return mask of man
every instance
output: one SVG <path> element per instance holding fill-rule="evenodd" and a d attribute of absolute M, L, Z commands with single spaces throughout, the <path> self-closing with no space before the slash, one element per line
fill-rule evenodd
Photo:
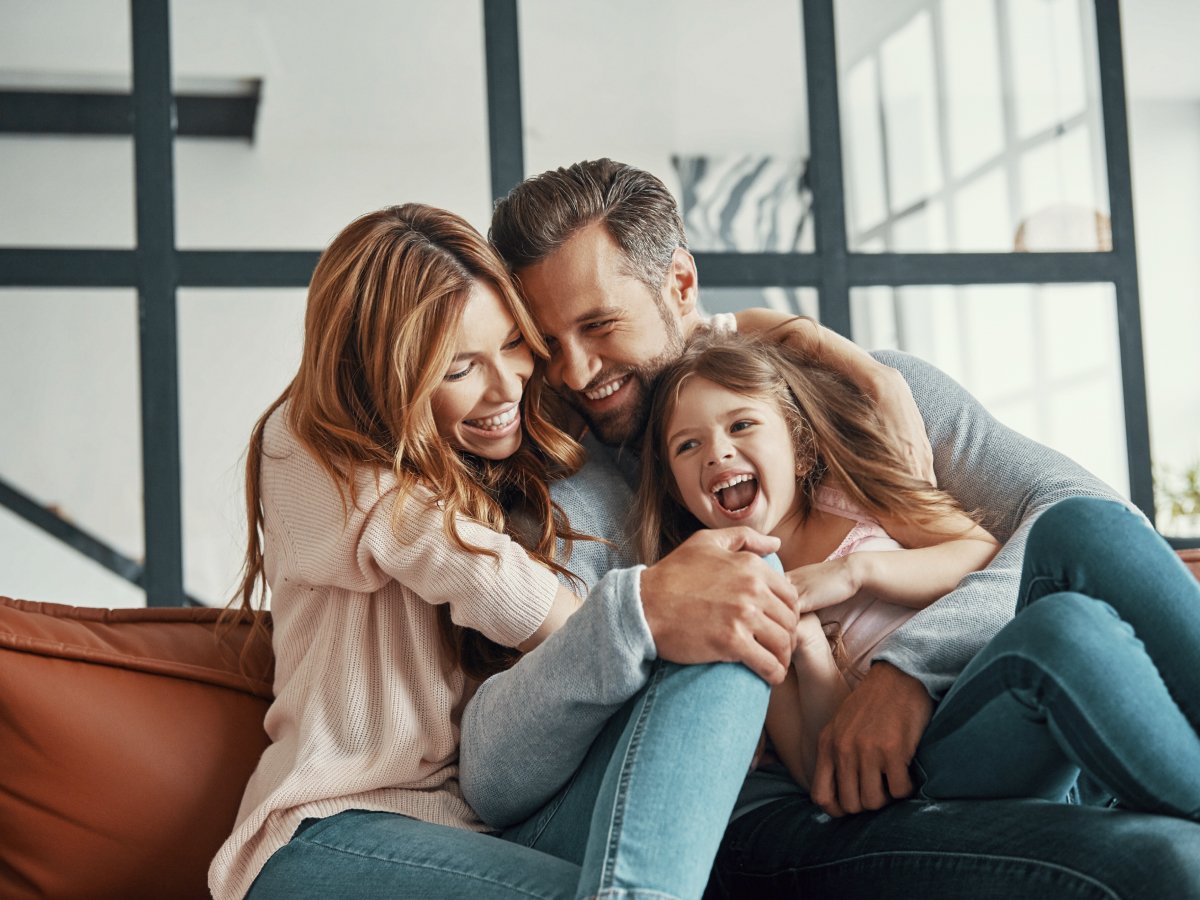
<path fill-rule="evenodd" d="M 1111 496 L 1109 489 L 1067 459 L 1001 426 L 958 386 L 930 365 L 896 352 L 875 354 L 903 376 L 926 424 L 938 483 L 969 509 L 981 509 L 986 527 L 1007 544 L 988 569 L 968 576 L 956 591 L 916 615 L 884 643 L 865 678 L 823 733 L 811 799 L 776 771 L 756 772 L 748 779 L 715 866 L 710 888 L 715 894 L 854 897 L 1059 896 L 1141 896 L 1150 884 L 1154 896 L 1200 896 L 1200 825 L 1165 818 L 1035 801 L 892 802 L 913 793 L 909 764 L 934 707 L 966 663 L 1013 614 L 1024 539 L 1034 517 L 1062 497 L 1084 494 Z M 585 494 L 563 504 L 584 532 L 608 499 L 619 468 L 629 480 L 655 376 L 703 321 L 697 307 L 698 281 L 674 200 L 658 179 L 631 167 L 600 159 L 528 179 L 497 205 L 490 237 L 515 272 L 551 349 L 546 378 L 609 449 L 589 443 L 590 462 L 571 490 Z M 605 632 L 589 602 L 562 631 L 511 671 L 486 683 L 464 715 L 463 746 L 467 799 L 514 798 L 479 812 L 501 821 L 567 779 L 600 720 L 637 680 L 608 695 L 600 684 L 543 691 L 538 686 L 576 678 L 597 651 L 617 658 L 624 650 Z M 740 619 L 722 599 L 732 583 L 720 575 L 729 561 L 694 543 L 676 566 L 647 568 L 625 591 L 640 590 L 640 608 L 659 656 L 680 663 L 741 659 L 765 677 L 776 675 L 753 648 L 757 607 L 739 596 Z M 898 380 L 876 374 L 876 398 L 893 404 Z M 845 359 L 853 353 L 828 335 L 820 344 Z"/>

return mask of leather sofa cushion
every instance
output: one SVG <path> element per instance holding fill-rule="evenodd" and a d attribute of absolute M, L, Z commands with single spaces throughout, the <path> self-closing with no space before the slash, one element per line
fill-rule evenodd
<path fill-rule="evenodd" d="M 261 725 L 271 697 L 269 644 L 257 641 L 246 663 L 255 678 L 241 674 L 238 658 L 250 629 L 242 624 L 218 640 L 215 628 L 218 610 L 186 608 L 111 610 L 81 608 L 0 598 L 0 897 L 171 898 L 208 897 L 206 874 L 210 860 L 231 830 L 245 784 L 268 741 Z"/>

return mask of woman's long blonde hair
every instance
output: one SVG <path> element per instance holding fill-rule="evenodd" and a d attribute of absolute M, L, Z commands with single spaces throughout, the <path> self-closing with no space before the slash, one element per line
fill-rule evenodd
<path fill-rule="evenodd" d="M 640 558 L 647 563 L 655 562 L 703 526 L 685 507 L 669 466 L 666 430 L 685 382 L 694 377 L 703 378 L 733 392 L 776 404 L 788 425 L 797 462 L 801 519 L 810 515 L 815 489 L 827 475 L 864 511 L 924 526 L 959 507 L 952 497 L 909 474 L 904 459 L 888 437 L 870 399 L 850 381 L 831 368 L 785 345 L 738 334 L 703 333 L 696 336 L 681 356 L 662 372 L 656 388 L 643 449 L 641 478 L 636 503 Z"/>
<path fill-rule="evenodd" d="M 458 533 L 456 518 L 461 515 L 517 537 L 533 558 L 557 572 L 569 574 L 557 557 L 557 539 L 580 539 L 550 496 L 546 478 L 573 474 L 583 463 L 582 447 L 546 419 L 541 409 L 540 360 L 521 400 L 523 442 L 512 458 L 494 462 L 457 452 L 436 430 L 430 401 L 452 361 L 457 330 L 473 284 L 485 283 L 498 293 L 530 348 L 542 360 L 547 350 L 505 267 L 487 241 L 460 216 L 416 203 L 365 214 L 346 227 L 320 256 L 309 287 L 302 358 L 297 375 L 254 426 L 247 453 L 246 496 L 249 531 L 242 582 L 233 602 L 242 615 L 261 607 L 267 591 L 263 557 L 264 517 L 261 494 L 263 435 L 268 418 L 286 401 L 288 426 L 341 490 L 344 506 L 357 503 L 356 476 L 361 472 L 393 471 L 399 491 L 394 508 L 398 514 L 419 484 L 442 511 L 445 536 L 462 551 L 496 554 L 467 544 Z M 453 663 L 478 680 L 513 663 L 518 654 L 452 622 L 446 604 L 438 606 L 441 637 Z M 519 511 L 520 529 L 506 511 Z"/>

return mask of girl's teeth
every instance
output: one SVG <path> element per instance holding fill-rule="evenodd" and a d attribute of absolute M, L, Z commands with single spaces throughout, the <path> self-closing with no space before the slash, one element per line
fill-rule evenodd
<path fill-rule="evenodd" d="M 713 486 L 712 493 L 717 493 L 722 490 L 752 479 L 754 477 L 746 473 L 731 478 L 718 484 Z"/>

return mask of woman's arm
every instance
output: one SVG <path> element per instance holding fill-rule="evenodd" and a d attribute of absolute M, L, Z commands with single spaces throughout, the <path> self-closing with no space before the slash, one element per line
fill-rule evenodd
<path fill-rule="evenodd" d="M 766 720 L 766 727 L 777 754 L 796 782 L 806 789 L 810 789 L 816 761 L 819 735 L 851 690 L 837 666 L 827 639 L 816 614 L 803 615 L 797 628 L 797 647 L 793 654 L 793 667 L 782 684 L 772 689 Z"/>
<path fill-rule="evenodd" d="M 739 331 L 777 340 L 831 367 L 847 378 L 874 401 L 887 433 L 893 437 L 908 463 L 912 475 L 936 485 L 931 446 L 921 417 L 908 384 L 899 372 L 875 360 L 870 354 L 848 339 L 810 319 L 768 309 L 754 308 L 735 313 Z"/>
<path fill-rule="evenodd" d="M 526 640 L 519 645 L 518 649 L 524 652 L 529 652 L 539 645 L 548 637 L 559 629 L 573 613 L 579 609 L 583 601 L 571 591 L 560 585 L 557 590 L 553 603 L 548 614 L 536 631 Z"/>

